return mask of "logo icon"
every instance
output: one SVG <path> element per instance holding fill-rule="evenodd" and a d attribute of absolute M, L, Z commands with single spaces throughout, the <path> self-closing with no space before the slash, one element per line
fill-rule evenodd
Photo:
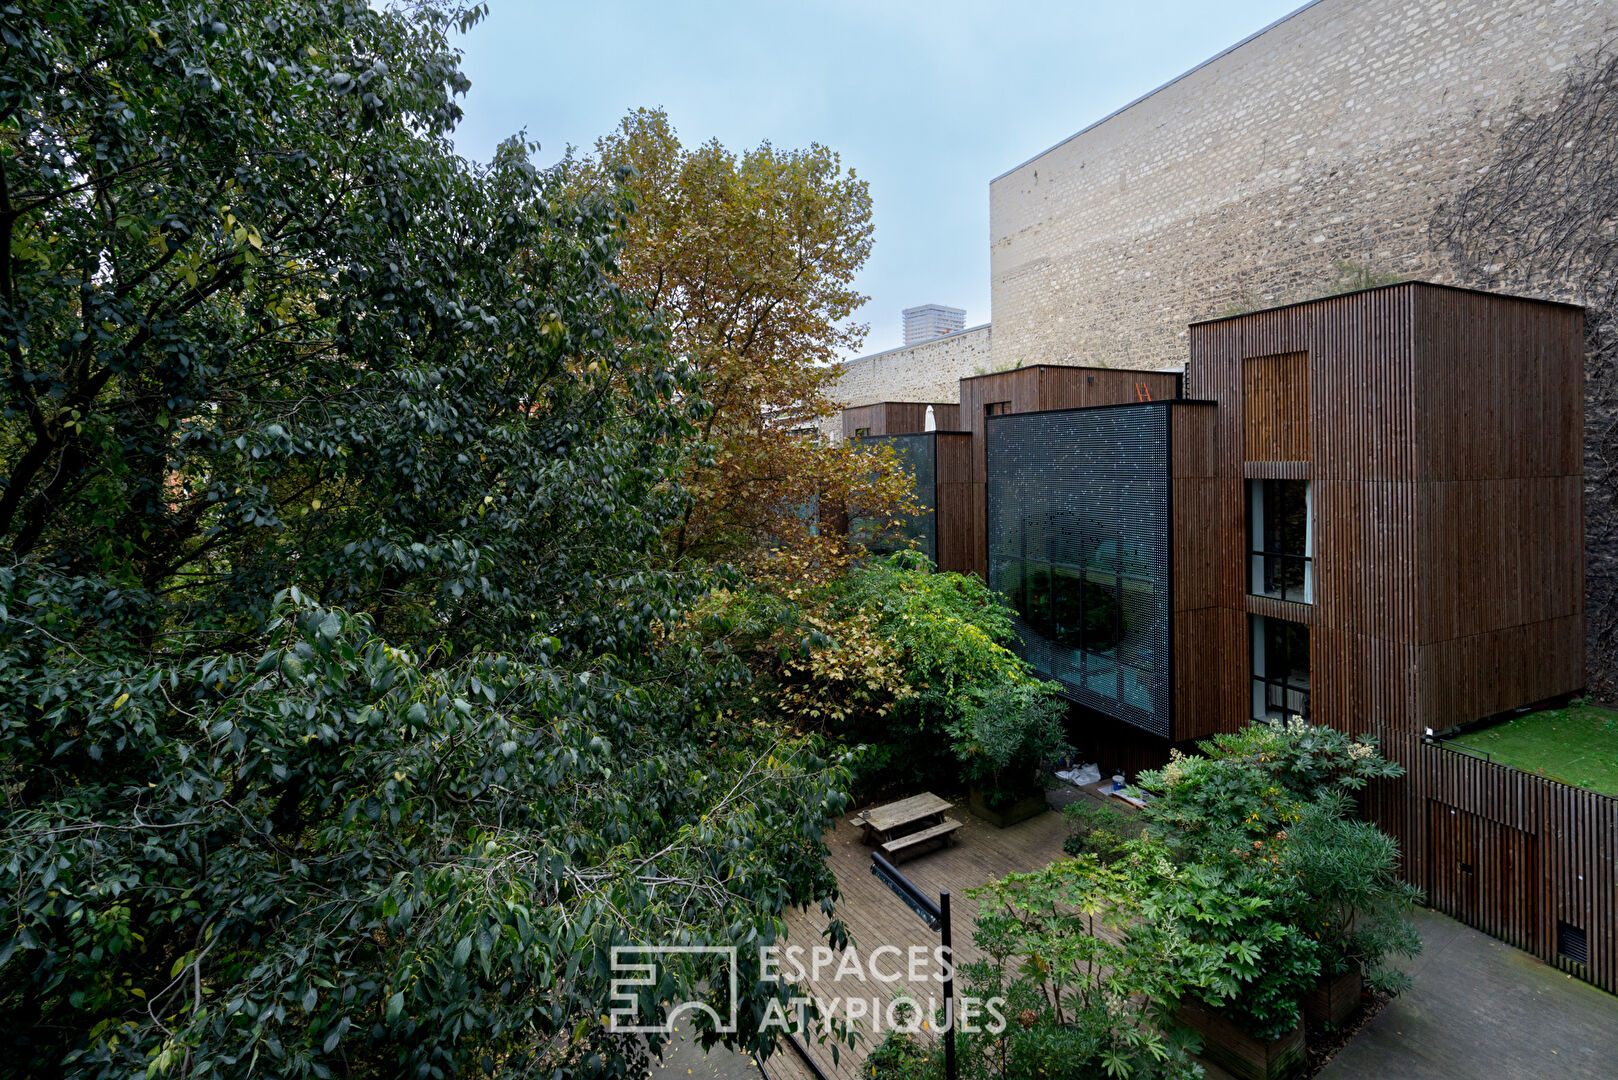
<path fill-rule="evenodd" d="M 611 982 L 611 1007 L 608 1014 L 608 1030 L 622 1033 L 671 1035 L 681 1013 L 707 1013 L 718 1033 L 734 1033 L 737 1029 L 738 966 L 736 946 L 645 946 L 623 945 L 611 949 L 611 966 L 615 977 Z M 659 1023 L 642 1014 L 640 987 L 650 996 L 660 981 L 660 969 L 665 962 L 678 956 L 712 956 L 722 958 L 728 987 L 728 1015 L 723 1016 L 708 1002 L 690 1000 L 673 1003 Z"/>

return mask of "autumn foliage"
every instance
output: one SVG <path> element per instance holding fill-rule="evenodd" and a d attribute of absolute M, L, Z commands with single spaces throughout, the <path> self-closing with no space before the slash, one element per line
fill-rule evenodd
<path fill-rule="evenodd" d="M 818 425 L 838 408 L 830 396 L 840 356 L 858 347 L 867 329 L 849 318 L 864 299 L 852 285 L 872 246 L 871 204 L 867 186 L 822 145 L 784 152 L 767 143 L 739 155 L 713 140 L 692 149 L 682 146 L 665 112 L 642 109 L 629 114 L 614 132 L 598 141 L 594 155 L 574 163 L 575 182 L 602 186 L 622 178 L 637 207 L 626 226 L 618 280 L 662 313 L 675 349 L 701 372 L 710 409 L 702 423 L 705 452 L 690 459 L 686 482 L 693 498 L 674 538 L 677 554 L 730 561 L 767 580 L 826 580 L 847 566 L 851 553 L 838 521 L 850 504 L 870 517 L 892 517 L 911 509 L 909 484 L 892 457 L 822 440 Z"/>

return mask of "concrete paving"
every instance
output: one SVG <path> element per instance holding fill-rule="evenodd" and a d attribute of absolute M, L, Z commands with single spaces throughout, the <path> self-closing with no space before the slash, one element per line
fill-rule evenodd
<path fill-rule="evenodd" d="M 783 1044 L 762 1069 L 757 1061 L 750 1055 L 718 1047 L 705 1054 L 677 1025 L 675 1038 L 667 1049 L 661 1063 L 654 1062 L 649 1074 L 650 1080 L 813 1080 L 812 1075 L 792 1048 Z"/>
<path fill-rule="evenodd" d="M 1318 1075 L 1318 1080 L 1476 1080 L 1487 1076 L 1523 1080 L 1609 1080 L 1618 1074 L 1618 998 L 1576 980 L 1521 951 L 1437 913 L 1421 910 L 1416 921 L 1424 942 L 1423 953 L 1405 966 L 1414 981 L 1413 989 L 1395 998 L 1338 1053 Z"/>

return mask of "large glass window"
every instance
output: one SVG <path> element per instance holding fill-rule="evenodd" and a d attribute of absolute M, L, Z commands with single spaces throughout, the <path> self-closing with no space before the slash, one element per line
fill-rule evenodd
<path fill-rule="evenodd" d="M 1269 720 L 1284 720 L 1294 716 L 1309 717 L 1310 678 L 1309 671 L 1309 629 L 1304 625 L 1283 620 L 1252 616 L 1251 620 L 1252 658 L 1253 718 Z"/>
<path fill-rule="evenodd" d="M 1254 479 L 1248 481 L 1249 593 L 1300 603 L 1312 603 L 1312 559 L 1313 541 L 1310 484 L 1303 480 Z"/>
<path fill-rule="evenodd" d="M 1018 613 L 1019 651 L 1041 675 L 1056 682 L 1071 700 L 1163 736 L 1171 735 L 1169 690 L 1168 407 L 1144 403 L 1126 408 L 1014 414 L 986 425 L 987 570 L 990 587 L 1002 592 Z"/>

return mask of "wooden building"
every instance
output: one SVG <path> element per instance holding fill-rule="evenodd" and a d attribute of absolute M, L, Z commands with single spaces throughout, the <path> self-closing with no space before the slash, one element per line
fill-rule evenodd
<path fill-rule="evenodd" d="M 1366 813 L 1400 840 L 1408 879 L 1425 889 L 1431 904 L 1611 990 L 1618 987 L 1618 801 L 1450 750 L 1436 736 L 1502 713 L 1569 695 L 1584 686 L 1583 319 L 1576 307 L 1416 283 L 1407 283 L 1192 326 L 1187 392 L 1216 401 L 1218 607 L 1225 616 L 1248 622 L 1249 663 L 1229 667 L 1206 697 L 1222 713 L 1233 699 L 1266 691 L 1262 637 L 1290 637 L 1303 651 L 1289 657 L 1280 695 L 1318 723 L 1374 735 L 1408 774 L 1366 795 Z M 1254 489 L 1267 483 L 1301 485 L 1307 510 L 1307 598 L 1277 597 L 1255 548 Z M 1220 631 L 1221 648 L 1233 649 L 1232 624 Z"/>
<path fill-rule="evenodd" d="M 1618 989 L 1618 801 L 1447 749 L 1441 737 L 1460 727 L 1569 696 L 1584 687 L 1583 318 L 1578 307 L 1410 282 L 1192 325 L 1185 374 L 1038 366 L 962 380 L 958 424 L 969 432 L 967 537 L 949 542 L 1018 609 L 1023 653 L 1081 707 L 1078 735 L 1130 770 L 1165 760 L 1169 747 L 1253 721 L 1299 716 L 1349 732 L 1374 734 L 1407 775 L 1364 794 L 1364 811 L 1401 841 L 1405 873 L 1440 908 L 1608 989 Z"/>
<path fill-rule="evenodd" d="M 953 403 L 901 402 L 882 402 L 846 408 L 841 413 L 843 439 L 848 440 L 864 437 L 900 434 L 920 433 L 924 431 L 926 409 L 932 407 L 936 430 L 955 431 L 964 430 L 959 420 L 960 405 Z"/>

